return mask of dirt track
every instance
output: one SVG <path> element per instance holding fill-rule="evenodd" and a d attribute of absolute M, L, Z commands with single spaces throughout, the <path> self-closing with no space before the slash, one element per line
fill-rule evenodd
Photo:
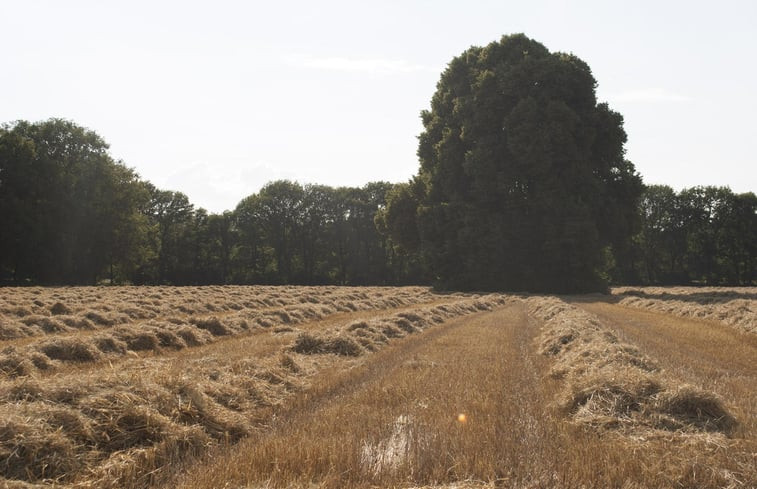
<path fill-rule="evenodd" d="M 304 486 L 315 479 L 337 487 L 349 487 L 356 484 L 392 485 L 399 480 L 448 482 L 463 479 L 489 480 L 495 474 L 504 480 L 538 480 L 551 471 L 556 459 L 547 460 L 548 428 L 544 423 L 546 404 L 530 341 L 536 331 L 519 304 L 512 304 L 492 313 L 484 313 L 462 320 L 453 320 L 378 353 L 357 369 L 325 380 L 332 387 L 286 416 L 268 433 L 245 441 L 226 459 L 189 475 L 193 487 L 217 487 L 228 482 L 254 488 L 259 484 Z M 269 460 L 276 460 L 276 468 L 271 470 Z M 488 457 L 493 451 L 502 455 L 496 458 Z M 540 454 L 538 461 L 526 454 Z M 236 467 L 231 475 L 228 467 Z"/>

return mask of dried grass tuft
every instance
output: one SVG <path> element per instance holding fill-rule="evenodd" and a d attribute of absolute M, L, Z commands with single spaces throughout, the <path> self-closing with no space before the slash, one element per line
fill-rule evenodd
<path fill-rule="evenodd" d="M 325 338 L 317 337 L 303 332 L 296 340 L 294 344 L 291 348 L 294 352 L 307 355 L 320 354 L 335 354 L 345 356 L 359 356 L 363 353 L 363 349 L 354 340 L 344 337 L 329 337 Z"/>
<path fill-rule="evenodd" d="M 285 353 L 282 353 L 279 364 L 285 369 L 291 372 L 296 374 L 301 372 L 301 369 L 297 363 L 292 357 L 292 356 Z"/>
<path fill-rule="evenodd" d="M 166 416 L 162 415 L 149 405 L 143 397 L 132 393 L 111 391 L 88 397 L 82 411 L 93 419 L 93 424 L 99 446 L 110 452 L 135 447 L 151 445 L 162 440 L 171 430 L 172 423 Z"/>
<path fill-rule="evenodd" d="M 159 349 L 160 342 L 154 331 L 142 331 L 125 328 L 114 331 L 114 334 L 122 341 L 126 343 L 128 349 L 134 351 L 154 351 Z"/>
<path fill-rule="evenodd" d="M 95 311 L 90 311 L 85 314 L 85 318 L 91 321 L 95 324 L 99 326 L 103 326 L 108 327 L 115 325 L 116 321 L 113 319 Z"/>
<path fill-rule="evenodd" d="M 6 318 L 0 318 L 0 340 L 7 340 L 25 337 L 27 335 L 23 328 L 23 325 L 21 324 Z"/>
<path fill-rule="evenodd" d="M 6 405 L 0 416 L 0 466 L 2 466 L 2 475 L 7 478 L 36 482 L 45 479 L 60 479 L 79 470 L 83 462 L 77 455 L 75 442 L 66 436 L 63 430 L 53 426 L 38 417 L 30 417 L 15 405 Z"/>
<path fill-rule="evenodd" d="M 100 352 L 95 348 L 81 339 L 77 338 L 57 338 L 38 345 L 38 350 L 51 359 L 56 360 L 81 363 L 98 361 L 101 357 Z"/>
<path fill-rule="evenodd" d="M 231 329 L 226 326 L 219 318 L 215 317 L 204 319 L 192 319 L 191 322 L 198 328 L 209 331 L 212 335 L 216 336 L 220 336 L 229 335 L 233 333 Z"/>
<path fill-rule="evenodd" d="M 188 346 L 200 346 L 212 342 L 213 338 L 210 332 L 189 326 L 184 326 L 178 327 L 175 332 Z"/>
<path fill-rule="evenodd" d="M 9 377 L 17 377 L 30 375 L 34 370 L 34 364 L 26 356 L 19 353 L 14 348 L 10 348 L 1 353 L 0 354 L 0 373 Z"/>
<path fill-rule="evenodd" d="M 733 430 L 737 424 L 736 420 L 726 409 L 721 399 L 714 394 L 688 384 L 684 384 L 676 388 L 659 393 L 654 400 L 653 405 L 654 411 L 658 413 L 661 424 L 666 428 L 683 429 L 691 427 L 706 431 L 729 432 Z"/>
<path fill-rule="evenodd" d="M 624 420 L 628 421 L 632 417 L 637 415 L 644 409 L 650 398 L 661 390 L 661 385 L 658 379 L 649 376 L 642 372 L 629 369 L 628 371 L 611 373 L 601 371 L 586 375 L 569 384 L 562 398 L 558 402 L 562 409 L 577 421 L 588 425 L 608 427 L 617 425 Z"/>
<path fill-rule="evenodd" d="M 727 411 L 715 394 L 686 385 L 676 385 L 675 380 L 663 378 L 657 365 L 634 346 L 622 343 L 613 334 L 602 327 L 595 316 L 557 299 L 544 298 L 527 298 L 530 313 L 545 321 L 539 341 L 539 349 L 543 354 L 552 358 L 551 376 L 563 382 L 563 391 L 556 403 L 578 424 L 609 429 L 621 428 L 633 431 L 644 429 L 680 430 L 694 432 L 713 431 L 728 433 L 736 425 L 736 421 Z"/>
<path fill-rule="evenodd" d="M 84 317 L 70 316 L 58 316 L 57 319 L 65 324 L 69 327 L 82 330 L 92 330 L 97 329 L 94 323 L 88 319 Z"/>
<path fill-rule="evenodd" d="M 55 304 L 50 307 L 50 313 L 54 315 L 68 315 L 72 313 L 72 310 L 64 304 L 60 302 L 56 302 Z"/>
<path fill-rule="evenodd" d="M 96 347 L 103 353 L 111 353 L 121 355 L 125 354 L 129 346 L 125 342 L 110 335 L 98 335 L 93 338 L 93 341 Z"/>

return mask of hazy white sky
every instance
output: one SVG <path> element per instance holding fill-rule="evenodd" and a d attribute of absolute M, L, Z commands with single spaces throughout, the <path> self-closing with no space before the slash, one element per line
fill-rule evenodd
<path fill-rule="evenodd" d="M 599 84 L 597 97 L 625 116 L 628 155 L 648 183 L 666 183 L 677 189 L 697 185 L 728 185 L 736 192 L 757 191 L 757 1 L 588 1 L 571 0 L 507 1 L 295 1 L 291 2 L 215 1 L 0 0 L 0 41 L 3 47 L 0 77 L 0 122 L 64 117 L 96 131 L 111 145 L 111 154 L 161 188 L 184 191 L 196 205 L 217 212 L 228 209 L 272 179 L 287 178 L 306 183 L 358 186 L 373 180 L 404 181 L 417 172 L 416 139 L 422 128 L 418 113 L 428 105 L 441 71 L 452 58 L 472 45 L 484 45 L 506 34 L 522 32 L 554 51 L 572 52 L 589 64 Z"/>

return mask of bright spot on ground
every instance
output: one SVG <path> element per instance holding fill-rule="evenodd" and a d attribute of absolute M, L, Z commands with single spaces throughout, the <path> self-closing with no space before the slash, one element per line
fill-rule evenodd
<path fill-rule="evenodd" d="M 467 422 L 467 418 L 466 414 L 462 413 L 460 413 L 457 417 L 458 422 L 463 423 L 463 424 Z"/>

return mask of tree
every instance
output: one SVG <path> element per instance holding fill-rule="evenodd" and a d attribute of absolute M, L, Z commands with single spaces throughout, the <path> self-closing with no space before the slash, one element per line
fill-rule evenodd
<path fill-rule="evenodd" d="M 682 284 L 751 285 L 755 277 L 755 258 L 757 254 L 757 198 L 753 193 L 735 194 L 727 187 L 701 186 L 684 189 L 677 193 L 669 186 L 651 185 L 646 187 L 640 203 L 641 231 L 633 241 L 638 247 L 644 272 L 641 282 L 655 284 Z"/>
<path fill-rule="evenodd" d="M 185 261 L 181 255 L 186 252 L 183 241 L 194 216 L 194 208 L 186 195 L 180 192 L 161 190 L 149 184 L 150 199 L 147 214 L 157 230 L 157 242 L 153 244 L 157 249 L 157 271 L 146 272 L 148 281 L 160 283 L 174 283 L 182 281 L 183 277 L 179 269 Z"/>
<path fill-rule="evenodd" d="M 385 205 L 378 210 L 374 219 L 376 227 L 380 234 L 386 237 L 387 241 L 386 246 L 389 253 L 389 266 L 393 273 L 392 283 L 428 283 L 427 274 L 420 257 L 421 243 L 418 228 L 418 219 L 417 212 L 422 198 L 425 193 L 425 188 L 421 179 L 415 178 L 407 183 L 396 184 L 387 192 Z"/>
<path fill-rule="evenodd" d="M 345 209 L 345 224 L 348 231 L 345 248 L 346 254 L 346 272 L 343 283 L 354 285 L 379 284 L 387 283 L 390 274 L 387 267 L 387 246 L 384 239 L 378 232 L 375 222 L 375 216 L 386 203 L 386 195 L 392 189 L 393 185 L 386 182 L 371 182 L 360 188 L 347 188 L 343 193 Z"/>
<path fill-rule="evenodd" d="M 753 285 L 757 280 L 757 196 L 751 192 L 729 196 L 727 209 L 721 215 L 721 231 L 718 237 L 718 248 L 725 279 L 729 283 L 739 285 Z"/>
<path fill-rule="evenodd" d="M 391 235 L 396 243 L 412 241 L 413 232 L 405 229 L 413 217 L 398 217 L 405 213 L 415 213 L 421 252 L 440 288 L 559 291 L 563 292 L 595 290 L 603 288 L 606 251 L 630 238 L 636 227 L 636 206 L 642 183 L 632 164 L 624 159 L 625 134 L 621 116 L 595 100 L 595 81 L 587 64 L 571 54 L 551 53 L 543 46 L 521 34 L 506 37 L 485 47 L 472 47 L 451 61 L 442 75 L 431 103 L 431 110 L 421 113 L 424 129 L 419 138 L 420 167 L 415 186 L 422 191 L 416 209 L 386 211 L 388 229 L 402 227 L 404 231 Z M 415 196 L 402 189 L 392 202 L 406 207 Z"/>
<path fill-rule="evenodd" d="M 281 180 L 266 184 L 259 193 L 245 198 L 237 207 L 236 212 L 242 228 L 243 237 L 248 234 L 251 239 L 255 239 L 255 233 L 266 247 L 255 252 L 272 253 L 274 256 L 273 269 L 266 264 L 264 273 L 269 277 L 265 280 L 277 283 L 292 283 L 295 261 L 300 258 L 296 253 L 300 242 L 298 238 L 302 230 L 302 205 L 304 190 L 300 184 L 285 180 Z M 256 243 L 250 242 L 246 246 L 259 247 Z"/>
<path fill-rule="evenodd" d="M 675 246 L 680 242 L 681 228 L 683 224 L 679 218 L 678 196 L 671 187 L 663 185 L 651 185 L 645 187 L 640 204 L 640 212 L 642 223 L 639 242 L 644 271 L 643 277 L 645 283 L 659 284 L 675 280 L 676 274 L 680 281 L 682 271 L 681 266 L 685 250 L 685 238 L 681 246 Z"/>
<path fill-rule="evenodd" d="M 140 217 L 140 210 L 145 194 L 140 191 L 141 182 L 133 171 L 114 161 L 108 153 L 108 145 L 94 132 L 63 119 L 52 119 L 37 123 L 19 121 L 0 129 L 0 256 L 0 274 L 16 282 L 59 283 L 76 284 L 93 283 L 106 276 L 113 278 L 117 269 L 128 268 L 137 259 L 135 248 L 142 238 L 146 225 Z"/>

